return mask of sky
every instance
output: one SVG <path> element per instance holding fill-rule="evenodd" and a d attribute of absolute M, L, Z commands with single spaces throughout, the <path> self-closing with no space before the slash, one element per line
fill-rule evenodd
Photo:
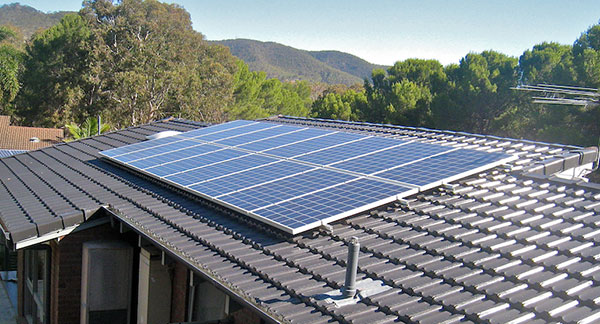
<path fill-rule="evenodd" d="M 304 50 L 337 50 L 353 54 L 373 63 L 387 65 L 409 58 L 437 59 L 443 64 L 456 63 L 469 52 L 479 52 L 491 49 L 516 57 L 537 44 L 547 41 L 571 44 L 592 25 L 597 24 L 600 18 L 600 0 L 594 0 L 416 0 L 195 0 L 173 0 L 164 2 L 179 4 L 190 13 L 194 29 L 202 33 L 209 40 L 243 38 L 276 42 Z M 21 4 L 28 5 L 45 12 L 64 10 L 76 11 L 81 8 L 81 0 L 48 1 L 44 0 L 18 0 Z M 0 0 L 0 5 L 15 2 Z"/>

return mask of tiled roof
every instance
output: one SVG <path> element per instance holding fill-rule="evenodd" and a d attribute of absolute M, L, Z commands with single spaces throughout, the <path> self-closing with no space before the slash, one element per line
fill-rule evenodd
<path fill-rule="evenodd" d="M 0 224 L 13 243 L 48 233 L 79 223 L 102 205 L 115 217 L 176 258 L 186 263 L 270 320 L 300 323 L 324 323 L 332 321 L 359 323 L 390 323 L 399 321 L 425 323 L 481 322 L 498 323 L 594 322 L 600 319 L 600 230 L 600 186 L 579 181 L 565 180 L 549 175 L 563 169 L 597 160 L 597 150 L 575 147 L 412 128 L 277 117 L 269 121 L 335 128 L 351 131 L 488 150 L 500 150 L 520 156 L 516 162 L 410 197 L 406 200 L 334 223 L 331 230 L 321 229 L 295 236 L 290 236 L 173 188 L 167 188 L 146 177 L 131 173 L 98 159 L 98 151 L 144 140 L 145 136 L 163 130 L 191 130 L 201 125 L 182 120 L 166 120 L 31 152 L 0 160 Z M 382 289 L 355 302 L 337 305 L 322 297 L 344 284 L 347 242 L 357 236 L 361 245 L 358 279 L 371 281 Z"/>
<path fill-rule="evenodd" d="M 59 143 L 64 139 L 64 131 L 61 129 L 32 127 L 16 126 L 10 125 L 10 116 L 0 115 L 0 149 L 25 150 L 33 150 Z M 38 141 L 31 141 L 34 137 L 40 140 Z"/>

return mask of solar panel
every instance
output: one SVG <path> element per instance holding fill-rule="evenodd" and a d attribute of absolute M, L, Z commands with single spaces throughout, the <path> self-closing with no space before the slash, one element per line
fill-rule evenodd
<path fill-rule="evenodd" d="M 264 222 L 287 232 L 294 234 L 373 208 L 453 180 L 507 162 L 515 157 L 502 153 L 492 153 L 384 137 L 321 129 L 252 121 L 234 121 L 162 138 L 138 143 L 100 152 L 102 156 L 114 162 L 146 174 Z"/>

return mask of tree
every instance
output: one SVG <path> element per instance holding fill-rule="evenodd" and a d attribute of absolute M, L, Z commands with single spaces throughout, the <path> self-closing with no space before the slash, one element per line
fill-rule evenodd
<path fill-rule="evenodd" d="M 165 4 L 152 0 L 125 0 L 116 5 L 106 0 L 85 1 L 82 15 L 91 26 L 93 33 L 91 48 L 92 76 L 99 80 L 101 108 L 118 127 L 145 123 L 164 116 L 164 111 L 177 112 L 179 107 L 166 107 L 173 102 L 170 97 L 178 88 L 192 83 L 199 70 L 198 54 L 204 45 L 203 36 L 192 29 L 189 14 L 179 6 Z"/>
<path fill-rule="evenodd" d="M 278 114 L 298 116 L 309 116 L 311 102 L 310 97 L 311 91 L 310 87 L 307 83 L 302 81 L 293 83 L 287 82 L 282 82 L 277 79 L 267 79 L 265 72 L 252 72 L 243 61 L 238 61 L 238 70 L 234 76 L 233 93 L 234 101 L 231 106 L 227 108 L 227 112 L 229 119 L 256 119 Z"/>
<path fill-rule="evenodd" d="M 467 54 L 460 62 L 459 66 L 448 71 L 448 78 L 454 85 L 450 98 L 453 109 L 450 124 L 452 129 L 485 134 L 490 134 L 495 130 L 493 122 L 504 113 L 514 107 L 517 103 L 511 88 L 517 84 L 517 59 L 494 51 L 485 51 L 480 54 L 472 53 Z"/>
<path fill-rule="evenodd" d="M 573 60 L 573 47 L 569 45 L 563 45 L 552 42 L 545 42 L 534 46 L 532 50 L 528 50 L 523 53 L 519 59 L 519 69 L 522 76 L 521 82 L 525 84 L 531 84 L 546 83 L 566 85 L 577 85 L 577 77 Z"/>
<path fill-rule="evenodd" d="M 23 83 L 23 88 L 19 95 L 20 115 L 27 124 L 38 126 L 54 127 L 65 124 L 71 120 L 82 120 L 90 115 L 95 96 L 97 81 L 89 78 L 89 43 L 91 32 L 86 22 L 77 14 L 65 15 L 58 24 L 34 36 L 26 48 L 25 69 L 22 77 Z"/>
<path fill-rule="evenodd" d="M 0 26 L 0 114 L 7 115 L 13 115 L 13 101 L 16 97 L 20 89 L 19 77 L 22 70 L 23 53 L 9 43 L 8 42 L 16 36 L 16 33 L 11 29 L 5 26 Z"/>
<path fill-rule="evenodd" d="M 65 127 L 69 132 L 73 139 L 77 140 L 85 138 L 90 137 L 99 133 L 101 134 L 106 132 L 110 130 L 110 125 L 105 123 L 106 124 L 101 124 L 99 131 L 98 128 L 98 122 L 97 118 L 93 117 L 88 117 L 80 126 L 75 123 L 66 124 Z"/>
<path fill-rule="evenodd" d="M 316 100 L 314 102 L 312 106 L 312 117 L 320 118 L 333 119 L 352 121 L 358 120 L 358 112 L 362 110 L 366 110 L 367 100 L 364 91 L 358 92 L 352 89 L 349 89 L 341 94 L 335 91 L 326 92 Z"/>
<path fill-rule="evenodd" d="M 369 121 L 391 123 L 413 126 L 431 126 L 431 104 L 435 95 L 431 88 L 442 89 L 445 82 L 445 76 L 442 65 L 438 61 L 430 60 L 409 59 L 395 64 L 386 71 L 380 70 L 374 70 L 372 74 L 372 84 L 368 82 L 364 84 L 368 104 L 359 112 L 359 118 Z"/>
<path fill-rule="evenodd" d="M 591 27 L 580 36 L 575 42 L 573 46 L 573 53 L 579 78 L 579 84 L 588 87 L 600 87 L 600 25 L 597 24 Z"/>

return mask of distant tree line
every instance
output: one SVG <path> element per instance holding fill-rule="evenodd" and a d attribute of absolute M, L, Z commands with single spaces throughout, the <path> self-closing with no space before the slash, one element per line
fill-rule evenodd
<path fill-rule="evenodd" d="M 596 144 L 600 132 L 598 108 L 542 105 L 531 103 L 530 96 L 510 89 L 519 84 L 550 83 L 591 87 L 600 87 L 600 25 L 591 26 L 571 45 L 544 43 L 535 46 L 517 58 L 493 51 L 467 54 L 459 63 L 444 66 L 435 60 L 410 59 L 398 62 L 386 70 L 376 69 L 364 84 L 355 86 L 327 85 L 299 81 L 287 82 L 267 78 L 265 72 L 251 72 L 247 65 L 233 56 L 225 46 L 208 44 L 200 33 L 193 30 L 189 14 L 181 6 L 150 0 L 125 0 L 115 3 L 109 0 L 86 0 L 78 13 L 64 16 L 59 23 L 32 36 L 23 47 L 15 41 L 20 31 L 0 26 L 0 114 L 12 115 L 18 124 L 51 127 L 74 126 L 99 115 L 115 129 L 172 116 L 208 122 L 220 122 L 233 119 L 253 119 L 279 114 L 417 126 L 584 145 Z"/>
<path fill-rule="evenodd" d="M 491 50 L 480 53 L 469 53 L 456 64 L 442 66 L 437 60 L 408 59 L 395 64 L 387 70 L 374 70 L 371 79 L 365 81 L 363 90 L 350 89 L 343 91 L 325 91 L 313 104 L 312 113 L 315 117 L 398 124 L 469 132 L 583 145 L 597 145 L 600 134 L 600 108 L 533 104 L 529 95 L 510 89 L 520 84 L 533 84 L 544 83 L 590 87 L 600 87 L 600 25 L 594 25 L 587 30 L 571 45 L 544 42 L 523 53 L 518 59 Z"/>

